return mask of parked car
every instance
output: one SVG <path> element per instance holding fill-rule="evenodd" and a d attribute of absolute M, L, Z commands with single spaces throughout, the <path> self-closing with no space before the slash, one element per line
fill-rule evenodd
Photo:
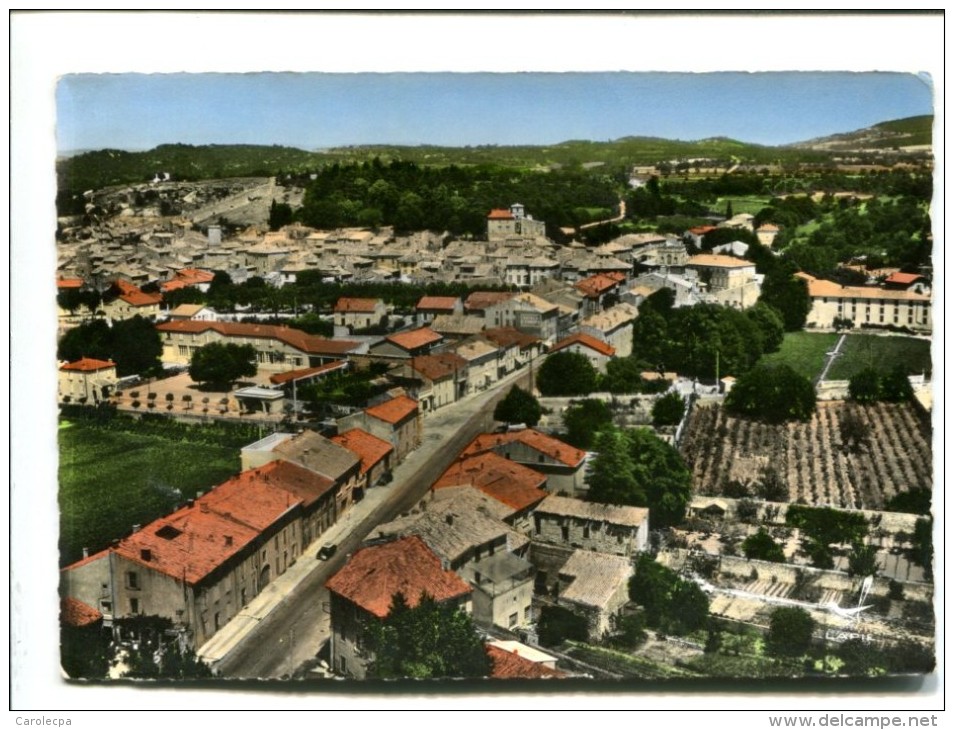
<path fill-rule="evenodd" d="M 334 556 L 337 550 L 337 546 L 333 544 L 327 544 L 320 548 L 317 554 L 317 560 L 327 560 Z"/>

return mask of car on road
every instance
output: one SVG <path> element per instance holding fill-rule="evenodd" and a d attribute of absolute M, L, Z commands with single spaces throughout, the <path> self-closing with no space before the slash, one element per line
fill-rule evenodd
<path fill-rule="evenodd" d="M 337 546 L 333 544 L 328 544 L 321 547 L 318 552 L 316 556 L 318 560 L 327 560 L 334 556 L 337 550 Z"/>

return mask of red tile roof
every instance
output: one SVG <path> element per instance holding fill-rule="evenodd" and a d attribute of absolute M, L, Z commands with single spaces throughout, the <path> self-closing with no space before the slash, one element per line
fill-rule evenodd
<path fill-rule="evenodd" d="M 381 302 L 379 299 L 361 298 L 351 298 L 343 297 L 339 298 L 334 308 L 334 312 L 350 312 L 373 313 Z"/>
<path fill-rule="evenodd" d="M 237 479 L 256 480 L 264 481 L 267 487 L 276 490 L 281 490 L 294 496 L 307 508 L 334 489 L 335 485 L 333 480 L 326 476 L 294 463 L 278 459 L 268 463 L 257 469 L 242 473 Z"/>
<path fill-rule="evenodd" d="M 884 281 L 884 283 L 889 284 L 910 285 L 926 278 L 919 274 L 896 272 L 887 277 Z"/>
<path fill-rule="evenodd" d="M 689 233 L 698 236 L 703 235 L 711 231 L 716 230 L 716 227 L 711 225 L 707 226 L 702 226 L 694 227 L 689 229 Z"/>
<path fill-rule="evenodd" d="M 823 279 L 807 278 L 808 291 L 810 298 L 827 297 L 854 299 L 878 299 L 901 300 L 916 302 L 929 302 L 931 297 L 911 291 L 894 289 L 885 289 L 880 287 L 852 286 L 843 286 L 835 282 Z"/>
<path fill-rule="evenodd" d="M 554 459 L 569 467 L 577 467 L 582 464 L 586 456 L 585 452 L 548 435 L 531 428 L 503 433 L 487 433 L 478 435 L 464 450 L 461 455 L 468 456 L 494 450 L 514 442 L 521 443 L 538 452 Z"/>
<path fill-rule="evenodd" d="M 734 268 L 755 267 L 754 263 L 750 261 L 720 254 L 698 254 L 689 258 L 687 264 L 689 266 L 697 266 L 723 268 Z"/>
<path fill-rule="evenodd" d="M 419 301 L 416 306 L 417 311 L 426 311 L 445 312 L 449 313 L 453 312 L 460 300 L 456 297 L 424 296 Z"/>
<path fill-rule="evenodd" d="M 187 268 L 176 271 L 176 278 L 188 285 L 203 283 L 211 283 L 214 279 L 214 273 L 210 271 L 193 268 Z"/>
<path fill-rule="evenodd" d="M 160 293 L 152 294 L 146 293 L 130 282 L 118 278 L 114 283 L 120 291 L 119 298 L 132 306 L 136 307 L 157 305 L 162 302 L 162 297 Z"/>
<path fill-rule="evenodd" d="M 285 343 L 303 352 L 319 355 L 344 355 L 358 348 L 361 343 L 344 340 L 335 340 L 308 334 L 300 330 L 282 326 L 245 323 L 186 320 L 182 321 L 163 322 L 155 327 L 162 332 L 197 334 L 213 330 L 226 337 L 242 337 L 268 339 L 274 339 Z"/>
<path fill-rule="evenodd" d="M 619 275 L 611 276 L 607 274 L 598 273 L 577 282 L 574 286 L 582 292 L 586 297 L 597 297 L 611 291 L 619 286 L 621 280 L 625 278 Z"/>
<path fill-rule="evenodd" d="M 514 217 L 510 210 L 506 209 L 492 209 L 488 215 L 487 218 L 491 220 L 513 220 Z"/>
<path fill-rule="evenodd" d="M 558 678 L 567 676 L 564 672 L 550 668 L 541 663 L 532 661 L 521 656 L 516 651 L 511 652 L 496 646 L 486 645 L 486 650 L 492 661 L 491 677 L 501 679 L 525 678 L 530 679 Z"/>
<path fill-rule="evenodd" d="M 467 360 L 453 353 L 441 353 L 433 355 L 425 355 L 412 358 L 409 366 L 415 371 L 431 381 L 436 382 L 453 376 L 458 372 L 467 368 Z"/>
<path fill-rule="evenodd" d="M 294 381 L 311 378 L 315 376 L 348 367 L 347 361 L 333 361 L 317 367 L 292 370 L 272 375 L 268 378 L 272 384 L 280 385 Z"/>
<path fill-rule="evenodd" d="M 61 371 L 70 371 L 91 372 L 116 367 L 115 361 L 107 361 L 84 357 L 79 360 L 65 365 L 60 368 Z"/>
<path fill-rule="evenodd" d="M 486 452 L 474 456 L 461 458 L 447 469 L 433 486 L 436 489 L 455 486 L 471 485 L 516 511 L 527 509 L 540 502 L 548 494 L 542 489 L 546 482 L 545 476 L 529 468 L 508 460 L 492 452 Z"/>
<path fill-rule="evenodd" d="M 61 624 L 79 628 L 92 625 L 103 619 L 103 614 L 98 610 L 74 598 L 66 597 L 61 600 L 60 607 L 60 612 Z"/>
<path fill-rule="evenodd" d="M 416 330 L 401 332 L 387 336 L 386 340 L 407 351 L 411 351 L 437 343 L 443 339 L 441 335 L 426 327 L 423 327 Z"/>
<path fill-rule="evenodd" d="M 359 428 L 354 428 L 332 437 L 332 441 L 346 448 L 358 456 L 361 461 L 360 471 L 363 475 L 384 459 L 390 453 L 394 450 L 391 444 Z"/>
<path fill-rule="evenodd" d="M 375 406 L 365 409 L 365 411 L 368 415 L 393 425 L 397 425 L 406 419 L 418 413 L 418 402 L 407 396 L 399 396 Z"/>
<path fill-rule="evenodd" d="M 170 280 L 160 284 L 160 290 L 163 292 L 167 292 L 187 288 L 188 284 L 182 280 L 176 279 Z"/>
<path fill-rule="evenodd" d="M 516 345 L 523 349 L 542 342 L 539 338 L 510 327 L 498 328 L 487 329 L 481 332 L 481 336 L 499 346 L 500 347 L 508 347 Z"/>
<path fill-rule="evenodd" d="M 615 355 L 615 350 L 612 346 L 589 335 L 581 333 L 576 333 L 562 340 L 551 347 L 550 352 L 555 352 L 577 344 L 587 347 L 601 354 L 609 357 Z"/>
<path fill-rule="evenodd" d="M 58 278 L 56 281 L 57 288 L 61 289 L 74 288 L 81 288 L 84 284 L 84 280 L 81 278 Z"/>
<path fill-rule="evenodd" d="M 483 310 L 498 303 L 509 300 L 515 296 L 513 292 L 487 291 L 481 291 L 477 292 L 472 292 L 465 301 L 464 308 L 466 312 L 479 311 Z"/>
<path fill-rule="evenodd" d="M 461 598 L 472 593 L 472 588 L 452 571 L 443 569 L 440 558 L 429 549 L 422 539 L 416 536 L 409 536 L 388 543 L 366 547 L 355 552 L 342 569 L 326 582 L 326 587 L 370 613 L 380 618 L 388 616 L 394 594 L 401 592 L 410 607 L 416 606 L 425 593 L 440 602 Z"/>

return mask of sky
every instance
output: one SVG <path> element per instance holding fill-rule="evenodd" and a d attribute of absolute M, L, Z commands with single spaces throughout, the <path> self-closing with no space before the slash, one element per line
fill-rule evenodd
<path fill-rule="evenodd" d="M 552 144 L 571 139 L 602 141 L 633 135 L 693 140 L 725 135 L 749 143 L 780 145 L 858 129 L 893 119 L 932 113 L 933 97 L 931 78 L 911 73 L 874 72 L 680 73 L 276 73 L 76 74 L 60 77 L 56 92 L 58 152 L 108 148 L 143 150 L 164 143 L 209 144 L 279 144 L 307 149 L 376 143 L 414 145 Z"/>

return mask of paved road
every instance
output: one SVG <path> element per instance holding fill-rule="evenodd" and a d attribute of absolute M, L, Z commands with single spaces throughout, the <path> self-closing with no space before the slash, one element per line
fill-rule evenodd
<path fill-rule="evenodd" d="M 331 530 L 339 534 L 337 556 L 326 562 L 314 561 L 305 576 L 278 602 L 246 637 L 217 664 L 217 671 L 223 676 L 233 678 L 278 678 L 292 676 L 301 666 L 315 657 L 321 645 L 329 637 L 328 595 L 323 585 L 346 561 L 347 557 L 376 526 L 392 519 L 416 504 L 467 443 L 475 436 L 491 427 L 493 408 L 514 383 L 523 383 L 528 377 L 527 371 L 506 378 L 494 388 L 427 417 L 424 422 L 423 443 L 394 472 L 394 481 L 386 487 L 376 487 Z M 302 557 L 303 561 L 314 560 L 309 552 Z"/>

